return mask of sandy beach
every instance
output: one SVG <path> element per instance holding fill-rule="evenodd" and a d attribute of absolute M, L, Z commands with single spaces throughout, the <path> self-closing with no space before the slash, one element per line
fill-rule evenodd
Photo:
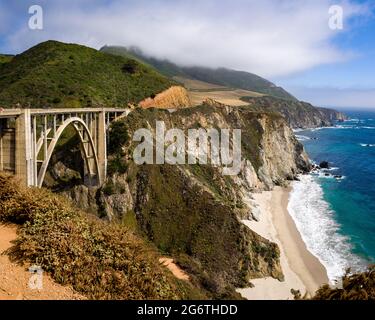
<path fill-rule="evenodd" d="M 291 188 L 285 188 L 277 187 L 272 191 L 268 191 L 253 195 L 255 201 L 259 206 L 261 213 L 260 222 L 245 220 L 243 221 L 248 227 L 262 236 L 278 244 L 280 248 L 281 254 L 280 259 L 283 272 L 286 280 L 282 282 L 272 278 L 253 279 L 251 282 L 254 286 L 253 288 L 247 288 L 238 290 L 244 297 L 250 300 L 275 300 L 294 299 L 290 289 L 300 290 L 303 296 L 305 293 L 312 294 L 323 284 L 329 282 L 326 270 L 317 258 L 309 252 L 299 233 L 295 224 L 287 209 L 289 196 Z"/>

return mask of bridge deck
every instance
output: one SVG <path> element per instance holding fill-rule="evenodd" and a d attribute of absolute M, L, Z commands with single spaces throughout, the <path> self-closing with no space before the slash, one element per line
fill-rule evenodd
<path fill-rule="evenodd" d="M 31 115 L 42 115 L 63 114 L 71 114 L 92 113 L 99 112 L 103 111 L 103 108 L 57 108 L 53 109 L 30 109 Z M 0 118 L 12 118 L 17 117 L 22 114 L 22 109 L 0 109 Z M 108 113 L 120 113 L 127 112 L 130 110 L 126 108 L 104 108 L 104 111 Z"/>
<path fill-rule="evenodd" d="M 21 109 L 0 109 L 0 118 L 9 118 L 18 117 L 21 113 Z"/>

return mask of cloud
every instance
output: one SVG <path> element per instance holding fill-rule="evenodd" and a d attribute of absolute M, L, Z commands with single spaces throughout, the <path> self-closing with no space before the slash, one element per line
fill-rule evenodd
<path fill-rule="evenodd" d="M 351 19 L 367 13 L 366 6 L 356 4 L 351 1 L 334 1 L 344 6 L 345 20 L 345 27 L 343 31 L 333 31 L 328 28 L 328 9 L 333 2 L 329 0 L 263 0 L 259 1 L 239 0 L 193 0 L 189 1 L 173 0 L 135 0 L 89 1 L 58 0 L 41 2 L 45 10 L 45 29 L 41 31 L 31 31 L 24 25 L 10 35 L 8 45 L 12 50 L 20 51 L 39 42 L 50 39 L 84 44 L 98 49 L 105 44 L 137 46 L 147 53 L 162 58 L 167 58 L 175 62 L 186 65 L 200 65 L 214 67 L 225 67 L 253 72 L 266 77 L 280 77 L 303 71 L 321 64 L 343 61 L 353 53 L 340 51 L 333 43 L 335 36 L 342 32 L 349 32 Z"/>
<path fill-rule="evenodd" d="M 313 88 L 303 87 L 289 87 L 288 90 L 298 98 L 304 101 L 308 101 L 313 104 L 318 106 L 327 107 L 361 108 L 375 108 L 375 89 L 373 88 L 366 89 L 350 88 L 343 88 L 317 87 Z"/>

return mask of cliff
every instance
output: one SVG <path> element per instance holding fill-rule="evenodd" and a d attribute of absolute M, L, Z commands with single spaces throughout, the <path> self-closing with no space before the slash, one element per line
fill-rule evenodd
<path fill-rule="evenodd" d="M 98 193 L 98 209 L 101 215 L 130 227 L 146 237 L 162 252 L 173 257 L 176 261 L 189 275 L 192 283 L 213 298 L 230 298 L 237 297 L 234 288 L 248 286 L 250 279 L 269 276 L 283 280 L 283 276 L 280 265 L 278 246 L 263 238 L 241 223 L 241 219 L 253 219 L 257 217 L 257 211 L 251 198 L 251 193 L 285 184 L 299 173 L 309 170 L 309 163 L 301 145 L 296 139 L 284 119 L 279 114 L 255 112 L 246 107 L 228 107 L 212 102 L 199 107 L 181 109 L 171 113 L 165 110 L 151 109 L 138 109 L 112 127 L 110 137 L 118 137 L 120 132 L 127 137 L 119 147 L 119 139 L 110 140 L 109 166 L 111 174 L 106 184 Z M 167 128 L 179 128 L 185 130 L 192 128 L 229 128 L 242 129 L 242 172 L 237 176 L 224 176 L 221 168 L 208 165 L 136 165 L 132 160 L 134 144 L 130 138 L 136 129 L 143 128 L 155 130 L 155 121 L 165 121 Z"/>
<path fill-rule="evenodd" d="M 328 118 L 331 122 L 335 122 L 336 121 L 340 122 L 350 119 L 343 113 L 332 109 L 322 108 L 317 108 L 324 116 L 324 117 Z"/>
<path fill-rule="evenodd" d="M 248 103 L 254 110 L 270 112 L 278 112 L 283 115 L 291 127 L 296 129 L 299 128 L 312 128 L 317 127 L 332 126 L 335 121 L 342 121 L 348 118 L 342 113 L 335 110 L 315 107 L 308 103 L 299 101 L 285 100 L 269 97 L 262 97 L 258 98 L 250 97 L 245 97 L 241 99 Z"/>

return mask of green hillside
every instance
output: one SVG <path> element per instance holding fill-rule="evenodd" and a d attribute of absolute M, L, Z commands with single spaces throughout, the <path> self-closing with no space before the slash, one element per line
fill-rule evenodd
<path fill-rule="evenodd" d="M 183 71 L 181 67 L 167 60 L 161 60 L 151 57 L 144 55 L 141 50 L 135 47 L 128 48 L 119 46 L 104 46 L 99 50 L 106 53 L 125 57 L 132 58 L 140 62 L 152 67 L 157 70 L 164 75 L 171 78 L 177 76 L 188 77 L 188 75 Z"/>
<path fill-rule="evenodd" d="M 123 107 L 130 103 L 136 103 L 171 86 L 173 82 L 160 74 L 153 69 L 128 58 L 111 55 L 83 46 L 72 44 L 66 44 L 54 41 L 49 41 L 40 44 L 19 55 L 15 56 L 9 63 L 0 64 L 0 106 L 10 107 L 18 103 L 24 106 L 39 107 L 87 107 L 92 106 Z"/>
<path fill-rule="evenodd" d="M 152 66 L 166 76 L 171 77 L 179 76 L 223 86 L 239 89 L 254 91 L 276 97 L 289 100 L 297 100 L 282 88 L 275 85 L 271 82 L 263 78 L 251 73 L 241 71 L 237 71 L 223 68 L 214 69 L 199 67 L 181 67 L 167 60 L 161 60 L 144 55 L 138 48 L 130 48 L 111 46 L 105 46 L 100 50 L 103 52 L 134 58 L 147 64 Z"/>
<path fill-rule="evenodd" d="M 13 57 L 14 56 L 10 55 L 0 54 L 0 66 L 11 61 Z"/>

